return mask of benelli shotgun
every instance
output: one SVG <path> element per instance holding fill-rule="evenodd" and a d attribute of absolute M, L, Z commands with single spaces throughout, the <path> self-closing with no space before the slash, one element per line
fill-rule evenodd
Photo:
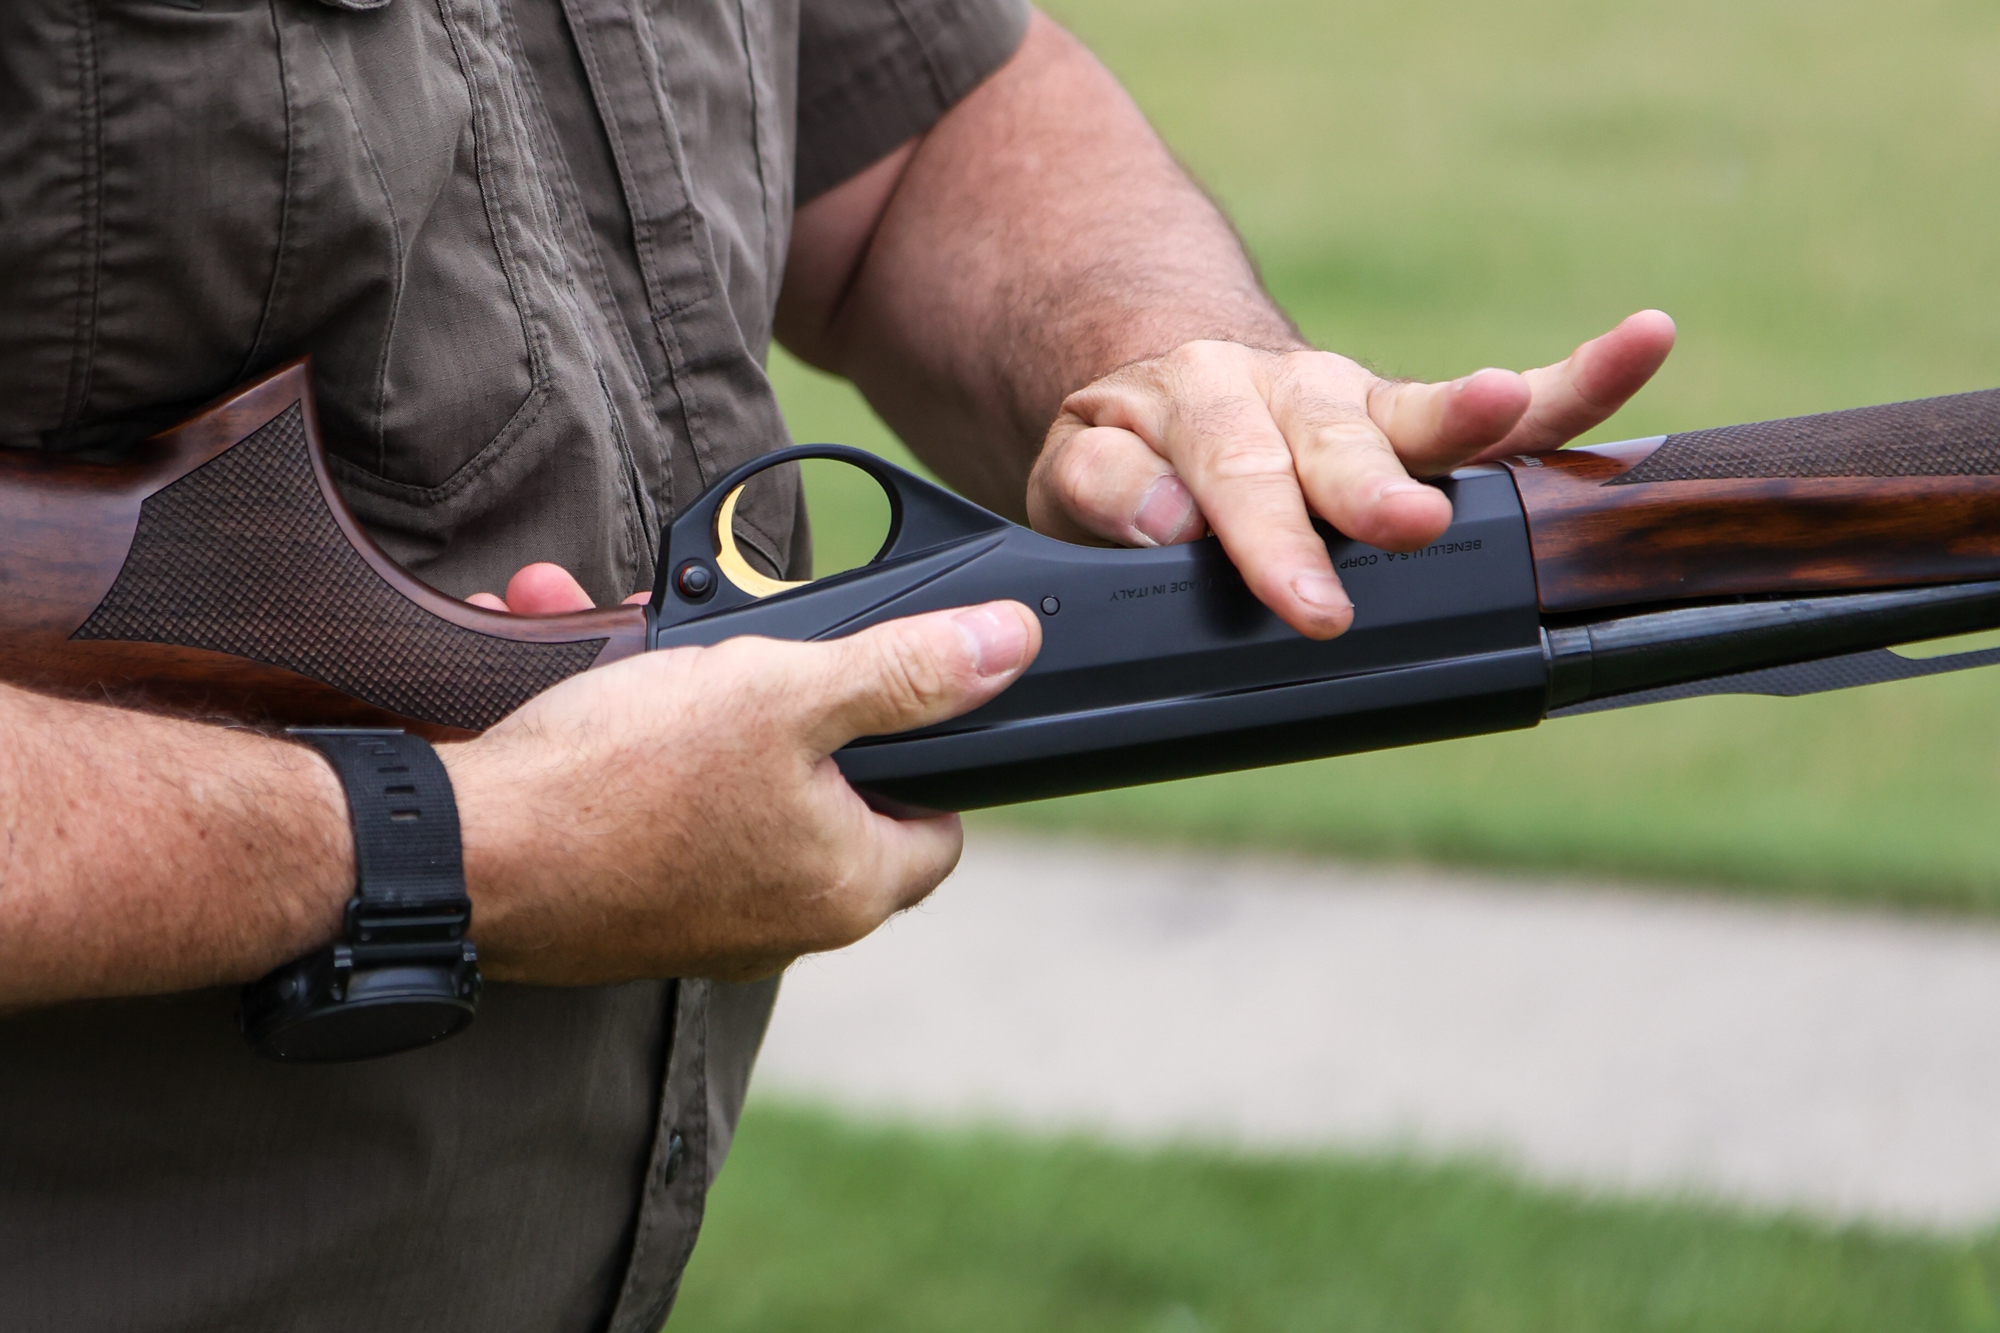
<path fill-rule="evenodd" d="M 665 529 L 652 603 L 547 618 L 480 610 L 429 588 L 393 564 L 360 529 L 335 491 L 317 434 L 307 367 L 287 365 L 107 466 L 22 450 L 0 452 L 0 677 L 25 685 L 274 724 L 396 725 L 440 739 L 475 734 L 566 676 L 643 651 L 757 634 L 800 641 L 841 636 L 893 617 L 1007 597 L 1040 609 L 1045 645 L 1030 671 L 994 701 L 946 725 L 854 742 L 836 756 L 851 782 L 890 808 L 959 809 L 1537 725 L 1545 717 L 1717 692 L 1796 695 L 2000 662 L 2000 649 L 1910 660 L 1888 647 L 2000 627 L 2000 390 L 1592 447 L 1462 469 L 1438 483 L 1455 507 L 1451 529 L 1421 551 L 1391 553 L 1323 532 L 1358 611 L 1346 636 L 1316 643 L 1284 626 L 1250 594 L 1215 539 L 1148 551 L 1082 548 L 1037 535 L 862 451 L 817 445 L 777 451 L 721 479 Z M 888 536 L 870 564 L 813 583 L 785 584 L 757 571 L 737 546 L 732 515 L 743 485 L 762 468 L 816 456 L 849 462 L 879 482 L 891 508 Z"/>

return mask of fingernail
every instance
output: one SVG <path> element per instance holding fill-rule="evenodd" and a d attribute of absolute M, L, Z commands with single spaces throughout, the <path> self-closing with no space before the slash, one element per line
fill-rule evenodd
<path fill-rule="evenodd" d="M 1316 609 L 1335 615 L 1352 609 L 1352 604 L 1338 580 L 1330 574 L 1311 572 L 1296 576 L 1292 585 L 1294 592 L 1300 599 Z"/>
<path fill-rule="evenodd" d="M 984 678 L 1010 673 L 1021 664 L 1027 649 L 1027 631 L 1019 615 L 991 609 L 982 608 L 959 612 L 954 618 L 973 656 L 977 673 Z"/>
<path fill-rule="evenodd" d="M 1378 499 L 1385 499 L 1391 496 L 1419 492 L 1432 489 L 1422 482 L 1411 480 L 1392 482 L 1384 485 L 1378 493 Z"/>
<path fill-rule="evenodd" d="M 1155 545 L 1169 545 L 1185 530 L 1195 511 L 1195 501 L 1186 486 L 1175 476 L 1165 475 L 1153 482 L 1145 493 L 1140 506 L 1132 521 L 1132 526 Z"/>

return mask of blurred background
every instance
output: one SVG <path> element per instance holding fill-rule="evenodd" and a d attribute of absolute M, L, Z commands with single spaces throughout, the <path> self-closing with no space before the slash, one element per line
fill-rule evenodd
<path fill-rule="evenodd" d="M 1830 1168 L 1803 1161 L 1793 1190 L 1723 1143 L 1686 1170 L 1548 1166 L 1526 1101 L 1453 1137 L 1422 1099 L 1453 1103 L 1446 1085 L 1313 1137 L 1308 1086 L 1282 1134 L 1255 1133 L 1257 1085 L 1338 1023 L 1254 977 L 1269 1065 L 1239 1060 L 1227 1074 L 1250 1110 L 1189 1119 L 1009 1114 L 1007 1096 L 875 1098 L 799 1070 L 855 1066 L 828 1042 L 902 1043 L 898 1015 L 934 1004 L 926 990 L 859 1000 L 833 964 L 796 973 L 680 1301 L 675 1327 L 700 1330 L 2000 1328 L 2000 1142 L 1983 1138 L 1988 1000 L 2000 1007 L 2000 685 L 1984 670 L 1796 701 L 1720 697 L 1559 721 L 1533 731 L 1046 803 L 972 818 L 967 867 L 989 909 L 1015 879 L 1087 862 L 1116 898 L 1121 867 L 1206 866 L 1191 893 L 1206 903 L 1248 874 L 1253 902 L 1317 893 L 1486 921 L 1485 911 L 1624 912 L 1622 934 L 1575 946 L 1600 961 L 1659 938 L 1675 978 L 1627 995 L 1668 1049 L 1713 1048 L 1731 1030 L 1767 1030 L 1771 1052 L 1818 1044 L 1858 1100 L 1852 1134 L 1823 1133 L 1841 1171 L 1927 1151 L 1938 1188 L 1813 1190 Z M 1238 225 L 1272 289 L 1312 338 L 1389 374 L 1426 378 L 1546 363 L 1644 305 L 1672 313 L 1681 342 L 1660 378 L 1593 441 L 2000 386 L 2000 8 L 1964 0 L 1912 0 L 1891 10 L 1844 0 L 1688 0 L 1666 7 L 1579 0 L 1053 0 L 1047 7 L 1107 62 Z M 772 368 L 796 439 L 857 443 L 909 461 L 852 390 L 774 352 Z M 808 477 L 823 569 L 852 564 L 873 523 L 865 493 L 835 471 Z M 1701 1005 L 1711 927 L 1721 949 L 1748 930 L 1766 948 L 1714 983 L 1791 1002 L 1799 1039 L 1768 1016 Z M 1058 1024 L 1095 1004 L 1088 943 L 1020 1008 L 1020 1024 Z M 1828 1084 L 1759 1093 L 1773 1143 L 1846 1093 Z M 1969 1026 L 1918 1069 L 1894 1007 L 1955 967 L 1957 980 L 1906 1020 L 1933 1037 L 1958 1014 Z M 1644 1071 L 1620 1096 L 1627 1158 L 1644 1157 Z M 1475 931 L 1461 956 L 1411 955 L 1463 990 L 1481 966 Z M 1676 1064 L 1698 1083 L 1780 1055 Z M 1926 1089 L 1969 1099 L 1964 1116 L 1927 1119 Z M 1147 934 L 1105 917 L 1090 928 L 1139 951 Z M 948 885 L 933 912 L 942 931 L 968 893 Z M 1328 1074 L 1343 1090 L 1371 1075 L 1352 1059 Z M 1543 997 L 1566 1014 L 1594 991 Z M 1780 967 L 1794 938 L 1805 981 Z M 1685 999 L 1691 1033 L 1668 1031 Z"/>

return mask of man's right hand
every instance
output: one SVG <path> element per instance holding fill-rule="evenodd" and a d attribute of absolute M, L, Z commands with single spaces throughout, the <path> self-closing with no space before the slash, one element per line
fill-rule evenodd
<path fill-rule="evenodd" d="M 574 677 L 535 699 L 475 741 L 440 747 L 459 797 L 474 927 L 484 969 L 492 978 L 554 984 L 601 984 L 680 975 L 742 980 L 779 970 L 795 957 L 852 943 L 928 894 L 955 865 L 963 839 L 956 815 L 902 821 L 873 812 L 846 783 L 830 755 L 849 740 L 942 722 L 990 700 L 1026 669 L 1041 645 L 1038 619 L 1019 603 L 997 603 L 897 620 L 836 641 L 804 644 L 750 638 L 646 654 Z"/>

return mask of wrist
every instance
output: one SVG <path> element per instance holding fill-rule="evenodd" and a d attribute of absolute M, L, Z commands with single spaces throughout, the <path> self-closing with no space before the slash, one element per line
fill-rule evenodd
<path fill-rule="evenodd" d="M 1162 301 L 1143 310 L 1133 309 L 1125 325 L 1132 354 L 1119 364 L 1158 358 L 1193 343 L 1210 342 L 1228 343 L 1279 356 L 1315 349 L 1281 308 L 1259 288 L 1227 293 L 1209 292 L 1174 302 Z"/>
<path fill-rule="evenodd" d="M 287 902 L 285 930 L 256 970 L 258 975 L 285 958 L 322 945 L 338 936 L 356 877 L 354 840 L 344 790 L 333 768 L 309 747 L 286 743 L 276 748 L 276 783 L 286 795 L 282 804 L 294 812 L 284 823 L 296 857 L 298 873 L 291 894 L 281 892 L 279 900 Z"/>
<path fill-rule="evenodd" d="M 457 799 L 467 896 L 472 904 L 472 934 L 480 948 L 483 971 L 494 979 L 521 979 L 517 963 L 520 927 L 532 888 L 527 872 L 533 864 L 528 848 L 536 820 L 519 756 L 502 752 L 508 747 L 488 736 L 470 741 L 441 744 L 435 750 L 445 767 Z"/>

